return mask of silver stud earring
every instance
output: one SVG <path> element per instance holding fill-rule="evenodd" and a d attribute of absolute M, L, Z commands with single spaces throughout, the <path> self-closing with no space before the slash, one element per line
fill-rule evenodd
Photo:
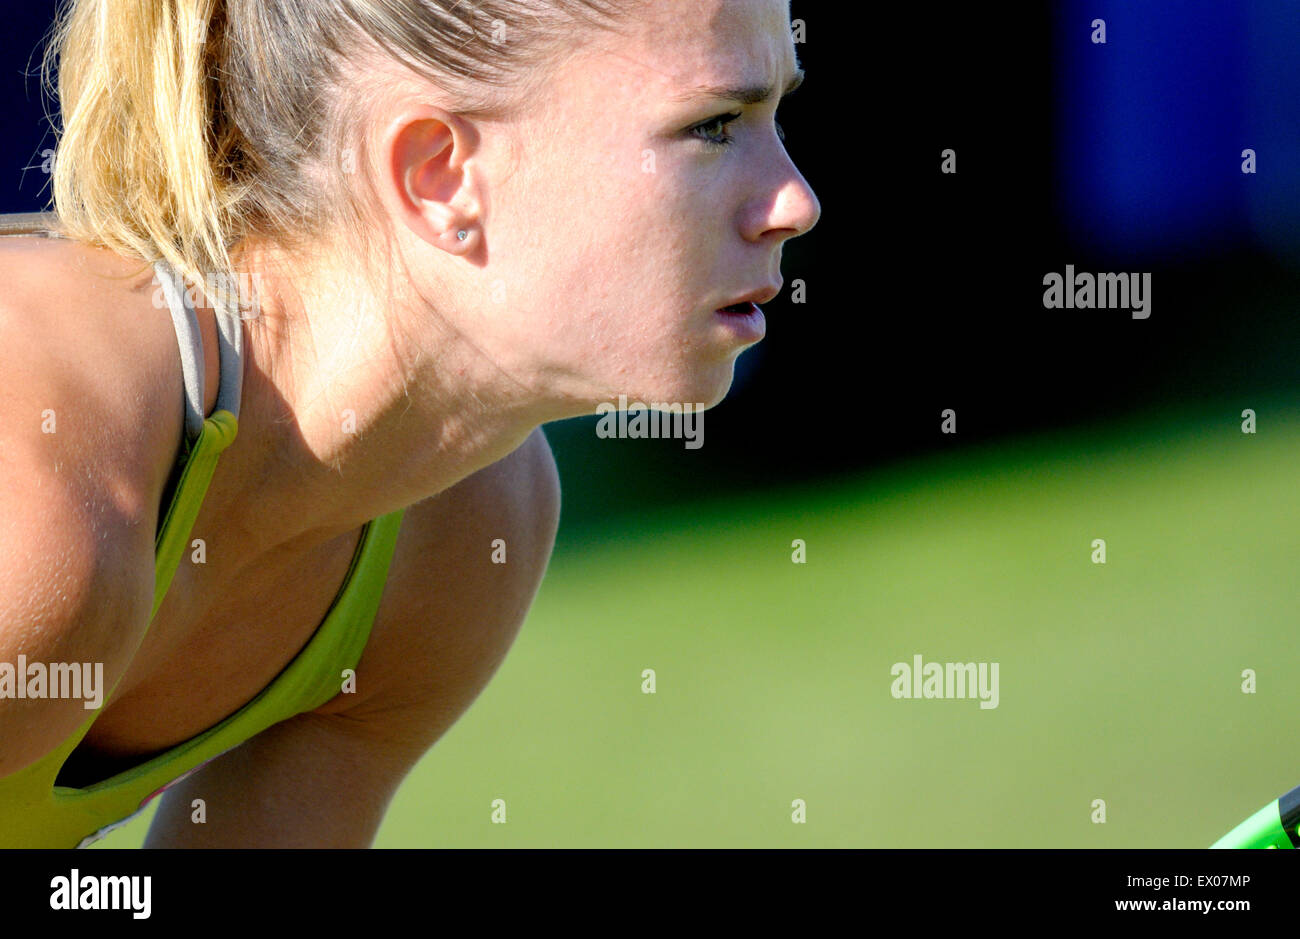
<path fill-rule="evenodd" d="M 466 240 L 468 236 L 468 232 L 465 230 L 459 230 L 457 233 L 458 240 L 462 242 Z"/>

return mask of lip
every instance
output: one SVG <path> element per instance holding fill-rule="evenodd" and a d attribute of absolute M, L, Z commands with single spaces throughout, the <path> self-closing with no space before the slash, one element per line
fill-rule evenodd
<path fill-rule="evenodd" d="M 723 327 L 731 343 L 740 343 L 743 347 L 762 341 L 766 332 L 766 321 L 762 309 L 751 301 L 747 301 L 747 310 L 740 312 L 716 311 L 714 315 L 715 322 Z"/>
<path fill-rule="evenodd" d="M 741 295 L 736 296 L 722 303 L 716 310 L 720 312 L 726 307 L 738 304 L 750 303 L 759 306 L 769 302 L 779 296 L 784 283 L 779 283 L 774 286 L 768 286 L 757 288 Z"/>

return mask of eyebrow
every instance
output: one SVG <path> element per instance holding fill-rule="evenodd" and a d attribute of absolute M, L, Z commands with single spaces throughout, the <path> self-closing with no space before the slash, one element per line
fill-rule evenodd
<path fill-rule="evenodd" d="M 681 94 L 672 96 L 669 100 L 679 103 L 706 97 L 711 97 L 738 101 L 743 104 L 752 105 L 764 103 L 774 97 L 776 91 L 771 84 L 739 87 L 735 86 L 700 86 Z M 780 96 L 784 98 L 792 94 L 804 82 L 805 72 L 803 68 L 797 67 L 791 79 Z"/>

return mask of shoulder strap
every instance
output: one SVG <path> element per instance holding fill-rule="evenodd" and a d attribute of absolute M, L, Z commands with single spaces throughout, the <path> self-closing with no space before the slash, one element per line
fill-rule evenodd
<path fill-rule="evenodd" d="M 196 311 L 186 295 L 185 288 L 166 261 L 159 260 L 154 266 L 174 323 L 182 365 L 185 401 L 185 432 L 187 445 L 192 444 L 202 430 L 204 419 L 203 405 L 205 398 L 205 375 L 202 339 Z"/>
<path fill-rule="evenodd" d="M 165 260 L 158 260 L 154 267 L 170 310 L 175 328 L 182 364 L 186 405 L 185 426 L 187 442 L 191 444 L 202 431 L 205 418 L 203 407 L 205 395 L 203 343 L 196 310 L 182 279 Z M 238 419 L 241 400 L 243 369 L 243 330 L 239 319 L 217 310 L 220 380 L 215 409 L 227 411 Z"/>

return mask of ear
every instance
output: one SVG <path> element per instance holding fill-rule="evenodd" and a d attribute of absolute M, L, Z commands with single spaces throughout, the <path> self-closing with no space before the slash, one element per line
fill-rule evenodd
<path fill-rule="evenodd" d="M 379 182 L 382 197 L 394 217 L 425 242 L 453 254 L 464 255 L 472 251 L 479 234 L 479 197 L 467 160 L 476 139 L 473 129 L 463 120 L 439 108 L 421 104 L 406 108 L 390 121 L 380 141 L 381 172 Z"/>

